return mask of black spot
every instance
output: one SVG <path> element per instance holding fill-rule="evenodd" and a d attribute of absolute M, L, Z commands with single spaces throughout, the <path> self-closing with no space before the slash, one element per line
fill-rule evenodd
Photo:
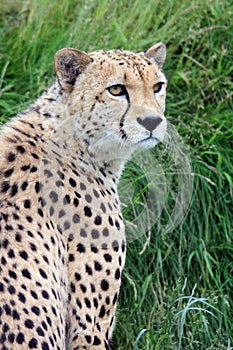
<path fill-rule="evenodd" d="M 20 332 L 17 334 L 16 341 L 16 343 L 20 344 L 24 343 L 25 339 L 24 334 Z"/>
<path fill-rule="evenodd" d="M 14 333 L 10 333 L 8 336 L 8 340 L 10 343 L 14 343 L 15 338 L 15 334 Z"/>
<path fill-rule="evenodd" d="M 63 200 L 63 204 L 66 205 L 64 204 L 69 204 L 71 201 L 70 197 L 67 193 L 67 196 L 66 194 Z"/>
<path fill-rule="evenodd" d="M 108 237 L 109 236 L 109 232 L 108 228 L 104 228 L 103 231 L 103 236 Z"/>
<path fill-rule="evenodd" d="M 33 222 L 33 218 L 30 216 L 26 216 L 26 220 L 30 223 Z"/>
<path fill-rule="evenodd" d="M 7 192 L 8 191 L 10 187 L 10 183 L 8 181 L 4 181 L 3 183 L 2 181 L 1 188 L 2 193 L 3 192 Z"/>
<path fill-rule="evenodd" d="M 41 326 L 42 324 L 42 326 L 46 331 L 48 328 L 48 327 L 45 321 L 42 321 Z"/>
<path fill-rule="evenodd" d="M 76 182 L 73 178 L 69 178 L 69 182 L 72 187 L 76 187 Z"/>
<path fill-rule="evenodd" d="M 15 254 L 13 250 L 11 248 L 8 252 L 8 257 L 11 258 L 15 258 Z"/>
<path fill-rule="evenodd" d="M 96 336 L 94 336 L 94 340 L 93 345 L 100 345 L 101 343 L 100 339 Z"/>
<path fill-rule="evenodd" d="M 24 192 L 28 186 L 28 182 L 26 181 L 25 180 L 21 186 L 21 188 Z"/>
<path fill-rule="evenodd" d="M 107 280 L 102 280 L 101 283 L 101 288 L 103 291 L 107 291 L 109 288 L 109 282 L 108 284 Z"/>
<path fill-rule="evenodd" d="M 80 218 L 79 215 L 75 214 L 73 216 L 73 222 L 75 223 L 79 223 L 80 222 Z"/>
<path fill-rule="evenodd" d="M 1 263 L 2 265 L 6 265 L 7 264 L 7 260 L 3 257 L 1 259 Z"/>
<path fill-rule="evenodd" d="M 10 152 L 6 155 L 8 156 L 6 157 L 9 162 L 13 162 L 16 158 L 16 155 L 12 152 Z"/>
<path fill-rule="evenodd" d="M 74 284 L 71 282 L 70 285 L 71 290 L 74 294 L 76 292 L 76 288 Z"/>
<path fill-rule="evenodd" d="M 14 168 L 10 169 L 9 169 L 5 171 L 4 175 L 5 177 L 9 177 L 13 174 L 14 170 Z"/>
<path fill-rule="evenodd" d="M 44 336 L 45 334 L 42 328 L 41 327 L 37 327 L 37 329 L 36 330 L 39 336 Z"/>
<path fill-rule="evenodd" d="M 98 308 L 98 302 L 97 298 L 93 298 L 93 302 L 96 309 Z"/>
<path fill-rule="evenodd" d="M 85 200 L 89 203 L 91 203 L 92 199 L 92 197 L 88 194 L 85 195 Z"/>
<path fill-rule="evenodd" d="M 39 156 L 37 154 L 33 153 L 31 153 L 32 157 L 35 159 L 39 159 Z"/>
<path fill-rule="evenodd" d="M 83 237 L 87 237 L 87 234 L 85 230 L 83 229 L 81 229 L 80 232 L 80 236 Z"/>
<path fill-rule="evenodd" d="M 76 198 L 74 198 L 73 200 L 73 204 L 76 208 L 79 204 L 79 200 Z"/>
<path fill-rule="evenodd" d="M 12 285 L 11 284 L 8 288 L 9 293 L 11 294 L 15 294 L 16 292 L 16 290 L 14 286 Z"/>
<path fill-rule="evenodd" d="M 60 218 L 66 215 L 66 213 L 62 208 L 59 212 L 58 217 Z"/>
<path fill-rule="evenodd" d="M 80 184 L 80 188 L 82 191 L 86 190 L 86 185 L 85 184 L 81 182 Z"/>
<path fill-rule="evenodd" d="M 90 308 L 91 308 L 91 303 L 89 299 L 87 298 L 84 299 L 84 300 L 87 307 Z"/>
<path fill-rule="evenodd" d="M 99 313 L 99 317 L 102 318 L 105 316 L 106 311 L 104 305 L 102 305 Z"/>
<path fill-rule="evenodd" d="M 30 292 L 33 298 L 37 300 L 38 298 L 38 297 L 37 293 L 31 290 L 31 292 Z"/>
<path fill-rule="evenodd" d="M 37 248 L 34 243 L 30 243 L 30 247 L 32 251 L 37 251 Z M 30 231 L 29 230 L 29 232 L 30 232 Z"/>
<path fill-rule="evenodd" d="M 125 241 L 122 241 L 122 247 L 121 245 L 122 251 L 124 253 L 126 248 L 126 244 Z"/>
<path fill-rule="evenodd" d="M 50 170 L 46 169 L 44 171 L 44 175 L 48 178 L 52 177 L 53 175 L 53 174 Z"/>
<path fill-rule="evenodd" d="M 37 348 L 38 342 L 36 338 L 31 338 L 28 344 L 29 348 L 30 349 Z"/>
<path fill-rule="evenodd" d="M 10 328 L 8 324 L 4 323 L 3 328 L 2 329 L 4 333 L 8 332 Z"/>
<path fill-rule="evenodd" d="M 110 225 L 113 226 L 114 224 L 112 218 L 109 216 L 108 220 Z"/>
<path fill-rule="evenodd" d="M 91 232 L 91 235 L 93 239 L 98 239 L 99 237 L 99 232 L 97 230 L 93 229 Z"/>
<path fill-rule="evenodd" d="M 44 217 L 44 214 L 42 209 L 40 207 L 37 211 L 40 216 L 43 217 Z"/>
<path fill-rule="evenodd" d="M 114 251 L 117 252 L 118 252 L 119 248 L 119 243 L 115 240 L 114 242 L 113 240 L 112 246 Z"/>
<path fill-rule="evenodd" d="M 75 259 L 74 254 L 69 254 L 69 262 L 75 261 Z"/>
<path fill-rule="evenodd" d="M 41 276 L 45 279 L 47 279 L 47 275 L 45 271 L 44 270 L 40 268 L 39 271 Z"/>
<path fill-rule="evenodd" d="M 17 276 L 15 272 L 11 270 L 10 269 L 8 273 L 10 277 L 16 280 L 17 278 Z"/>
<path fill-rule="evenodd" d="M 26 328 L 33 329 L 34 327 L 34 322 L 33 324 L 32 320 L 28 319 L 24 321 L 26 322 L 24 323 Z"/>
<path fill-rule="evenodd" d="M 88 264 L 86 264 L 85 269 L 88 275 L 92 275 L 93 274 L 92 269 Z"/>
<path fill-rule="evenodd" d="M 96 198 L 99 198 L 100 196 L 98 192 L 96 191 L 98 190 L 93 189 L 93 192 Z"/>
<path fill-rule="evenodd" d="M 49 350 L 49 346 L 47 342 L 43 342 L 42 345 L 42 350 Z"/>
<path fill-rule="evenodd" d="M 4 286 L 2 282 L 0 282 L 0 292 L 4 292 Z"/>
<path fill-rule="evenodd" d="M 79 298 L 77 298 L 76 301 L 76 303 L 81 310 L 82 306 L 81 302 Z"/>
<path fill-rule="evenodd" d="M 91 292 L 94 293 L 95 293 L 96 289 L 94 284 L 91 283 L 90 285 L 91 287 Z"/>
<path fill-rule="evenodd" d="M 56 203 L 58 200 L 58 196 L 56 192 L 55 191 L 51 191 L 49 195 L 49 196 L 53 203 Z"/>
<path fill-rule="evenodd" d="M 64 229 L 67 230 L 70 228 L 70 222 L 69 221 L 65 221 L 64 224 Z"/>
<path fill-rule="evenodd" d="M 49 212 L 51 217 L 54 213 L 54 208 L 51 206 Z"/>
<path fill-rule="evenodd" d="M 88 323 L 92 323 L 92 319 L 90 315 L 86 314 L 86 320 Z"/>
<path fill-rule="evenodd" d="M 104 253 L 104 257 L 106 261 L 107 262 L 111 262 L 112 260 L 112 256 L 110 254 L 106 253 L 105 255 Z"/>
<path fill-rule="evenodd" d="M 80 287 L 83 293 L 86 293 L 87 289 L 85 285 L 81 284 L 80 283 Z"/>
<path fill-rule="evenodd" d="M 90 208 L 86 206 L 84 208 L 84 212 L 85 216 L 90 217 L 92 216 L 92 212 Z"/>
<path fill-rule="evenodd" d="M 22 146 L 17 146 L 16 148 L 18 152 L 22 154 L 25 153 L 25 148 Z"/>
<path fill-rule="evenodd" d="M 77 246 L 77 252 L 81 253 L 85 253 L 86 250 L 83 244 L 82 243 L 78 243 Z"/>
<path fill-rule="evenodd" d="M 120 230 L 120 225 L 118 221 L 116 219 L 115 221 L 115 225 L 118 230 Z"/>
<path fill-rule="evenodd" d="M 30 169 L 30 164 L 26 165 L 25 165 L 21 167 L 22 172 L 23 171 L 26 171 Z"/>
<path fill-rule="evenodd" d="M 40 315 L 40 311 L 38 307 L 37 306 L 33 306 L 31 309 L 33 313 L 37 315 L 38 317 Z"/>
<path fill-rule="evenodd" d="M 118 268 L 115 273 L 115 279 L 120 279 L 121 273 L 119 268 Z"/>
<path fill-rule="evenodd" d="M 101 264 L 97 261 L 96 262 L 95 260 L 94 265 L 96 271 L 101 271 L 102 269 L 102 268 Z"/>
<path fill-rule="evenodd" d="M 9 240 L 8 239 L 4 239 L 2 242 L 2 246 L 4 249 L 8 249 L 7 248 L 9 244 Z"/>
<path fill-rule="evenodd" d="M 49 295 L 47 291 L 43 290 L 42 293 L 43 298 L 48 299 L 49 299 Z"/>
<path fill-rule="evenodd" d="M 91 251 L 95 253 L 98 253 L 98 248 L 93 245 L 91 245 Z"/>
<path fill-rule="evenodd" d="M 37 167 L 33 166 L 32 167 L 30 171 L 32 173 L 33 173 L 37 171 Z"/>
<path fill-rule="evenodd" d="M 75 275 L 75 279 L 76 281 L 80 281 L 81 279 L 81 275 L 80 274 L 76 272 Z"/>
<path fill-rule="evenodd" d="M 27 260 L 28 259 L 28 255 L 26 251 L 20 251 L 19 254 L 22 259 Z"/>
<path fill-rule="evenodd" d="M 23 295 L 20 291 L 18 294 L 18 298 L 20 302 L 21 301 L 23 303 L 27 302 L 26 301 L 26 297 L 25 299 L 24 293 Z"/>
<path fill-rule="evenodd" d="M 7 304 L 6 303 L 3 307 L 3 308 L 5 311 L 6 315 L 11 315 L 11 307 Z"/>
<path fill-rule="evenodd" d="M 85 338 L 88 344 L 91 344 L 92 340 L 91 336 L 87 335 L 86 334 Z"/>
<path fill-rule="evenodd" d="M 116 293 L 115 293 L 112 304 L 115 305 L 115 303 L 116 303 L 118 298 L 118 294 Z"/>
<path fill-rule="evenodd" d="M 13 217 L 16 221 L 17 220 L 19 219 L 19 215 L 15 213 L 13 213 Z"/>
<path fill-rule="evenodd" d="M 101 225 L 102 221 L 102 218 L 100 216 L 96 216 L 94 222 L 96 225 Z"/>
<path fill-rule="evenodd" d="M 39 193 L 42 187 L 42 184 L 40 182 L 36 182 L 35 185 L 35 189 L 36 193 Z"/>

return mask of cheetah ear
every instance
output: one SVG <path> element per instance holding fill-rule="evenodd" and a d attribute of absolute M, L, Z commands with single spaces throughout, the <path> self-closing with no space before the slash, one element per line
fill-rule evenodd
<path fill-rule="evenodd" d="M 163 65 L 166 57 L 166 46 L 161 42 L 144 51 L 145 56 L 151 59 L 151 58 L 155 60 L 159 67 L 160 69 Z"/>
<path fill-rule="evenodd" d="M 82 51 L 76 49 L 70 48 L 60 49 L 55 55 L 54 60 L 54 67 L 55 71 L 58 81 L 62 88 L 68 91 L 72 91 L 73 87 L 75 84 L 78 75 L 82 73 L 87 65 L 92 62 L 92 58 L 86 53 Z"/>

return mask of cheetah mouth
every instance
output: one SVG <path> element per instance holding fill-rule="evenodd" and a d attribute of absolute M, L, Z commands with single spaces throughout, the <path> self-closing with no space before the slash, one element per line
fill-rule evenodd
<path fill-rule="evenodd" d="M 156 144 L 160 142 L 161 142 L 163 141 L 158 138 L 151 135 L 139 141 L 138 143 L 141 144 L 149 141 L 150 142 L 154 142 Z"/>

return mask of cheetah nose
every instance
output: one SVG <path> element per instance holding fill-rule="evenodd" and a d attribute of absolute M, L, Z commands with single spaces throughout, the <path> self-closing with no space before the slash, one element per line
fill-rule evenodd
<path fill-rule="evenodd" d="M 151 132 L 162 122 L 162 118 L 161 118 L 157 116 L 148 116 L 144 118 L 137 117 L 137 122 L 143 126 L 146 129 Z"/>

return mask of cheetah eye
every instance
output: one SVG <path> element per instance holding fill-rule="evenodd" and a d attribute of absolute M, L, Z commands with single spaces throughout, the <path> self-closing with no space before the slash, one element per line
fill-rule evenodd
<path fill-rule="evenodd" d="M 116 84 L 118 85 L 113 85 L 107 88 L 107 89 L 111 95 L 116 96 L 122 96 L 127 95 L 127 91 L 124 85 Z"/>
<path fill-rule="evenodd" d="M 154 92 L 155 94 L 160 92 L 164 83 L 163 82 L 159 82 L 155 84 L 153 88 L 154 90 Z"/>

